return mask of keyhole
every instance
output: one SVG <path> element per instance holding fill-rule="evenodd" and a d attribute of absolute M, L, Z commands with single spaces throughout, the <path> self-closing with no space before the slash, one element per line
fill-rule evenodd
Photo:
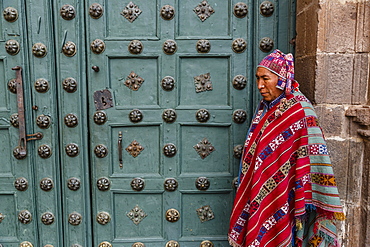
<path fill-rule="evenodd" d="M 102 96 L 101 101 L 105 107 L 107 104 L 106 100 L 105 102 L 105 97 L 103 97 Z"/>

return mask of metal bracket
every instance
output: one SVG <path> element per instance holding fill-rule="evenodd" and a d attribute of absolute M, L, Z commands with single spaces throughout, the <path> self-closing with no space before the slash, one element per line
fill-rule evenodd
<path fill-rule="evenodd" d="M 19 139 L 18 148 L 17 146 L 18 152 L 17 157 L 21 159 L 26 157 L 27 153 L 27 141 L 36 140 L 42 139 L 43 135 L 42 133 L 38 132 L 38 133 L 26 135 L 26 131 L 25 114 L 24 105 L 23 86 L 22 73 L 22 69 L 20 66 L 16 66 L 11 69 L 16 71 L 16 77 L 15 81 L 17 86 L 17 95 L 18 111 L 19 133 Z"/>

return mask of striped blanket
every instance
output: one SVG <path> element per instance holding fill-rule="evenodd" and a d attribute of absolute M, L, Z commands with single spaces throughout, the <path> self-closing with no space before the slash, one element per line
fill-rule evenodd
<path fill-rule="evenodd" d="M 291 94 L 282 100 L 265 113 L 263 104 L 261 103 L 252 122 L 245 144 L 241 163 L 240 182 L 236 195 L 234 206 L 230 220 L 229 237 L 230 244 L 235 247 L 247 246 L 252 247 L 308 246 L 312 247 L 321 246 L 337 246 L 335 219 L 344 219 L 335 179 L 327 149 L 321 129 L 318 124 L 317 117 L 310 102 L 300 91 Z"/>

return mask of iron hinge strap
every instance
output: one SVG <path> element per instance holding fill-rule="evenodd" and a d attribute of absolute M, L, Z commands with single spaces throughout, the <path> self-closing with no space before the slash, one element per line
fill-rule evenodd
<path fill-rule="evenodd" d="M 36 140 L 42 139 L 43 135 L 39 132 L 34 134 L 26 135 L 25 113 L 24 106 L 23 84 L 22 75 L 22 67 L 18 66 L 11 68 L 16 71 L 17 95 L 18 116 L 19 128 L 19 144 L 18 142 L 19 154 L 23 157 L 27 155 L 27 144 L 26 146 L 27 141 Z M 26 138 L 29 137 L 31 138 Z"/>

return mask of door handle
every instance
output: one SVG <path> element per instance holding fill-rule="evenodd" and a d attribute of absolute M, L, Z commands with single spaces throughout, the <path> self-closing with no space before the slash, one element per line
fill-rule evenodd
<path fill-rule="evenodd" d="M 19 130 L 19 134 L 18 151 L 17 158 L 22 159 L 26 157 L 27 153 L 27 141 L 33 140 L 37 140 L 42 139 L 43 135 L 43 134 L 39 132 L 34 134 L 26 135 L 25 113 L 24 106 L 23 86 L 22 73 L 22 69 L 20 66 L 16 66 L 11 69 L 16 71 L 16 78 L 17 98 L 18 114 Z M 31 137 L 28 140 L 27 137 Z"/>
<path fill-rule="evenodd" d="M 120 168 L 123 168 L 123 164 L 122 151 L 122 131 L 119 131 L 118 136 L 118 148 L 119 164 Z"/>

